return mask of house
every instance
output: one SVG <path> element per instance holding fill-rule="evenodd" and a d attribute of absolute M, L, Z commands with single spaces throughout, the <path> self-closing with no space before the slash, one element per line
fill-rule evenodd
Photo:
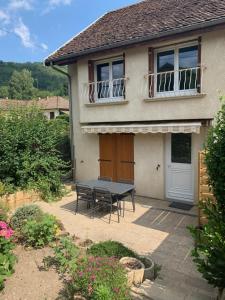
<path fill-rule="evenodd" d="M 218 98 L 225 88 L 225 1 L 217 0 L 147 0 L 107 13 L 52 54 L 45 61 L 45 65 L 55 67 L 67 65 L 71 85 L 74 155 L 76 162 L 76 180 L 92 179 L 101 176 L 111 177 L 114 181 L 123 180 L 134 181 L 137 194 L 158 199 L 170 199 L 194 204 L 198 198 L 198 153 L 203 147 L 207 132 L 220 105 Z"/>
<path fill-rule="evenodd" d="M 53 97 L 49 97 L 42 99 L 34 100 L 30 101 L 26 100 L 18 100 L 4 99 L 0 99 L 0 109 L 7 110 L 9 107 L 14 106 L 26 106 L 35 105 L 40 108 L 43 112 L 44 115 L 50 120 L 50 119 L 54 119 L 58 116 L 62 114 L 68 114 L 69 112 L 69 102 L 67 99 L 57 96 L 51 96 Z"/>

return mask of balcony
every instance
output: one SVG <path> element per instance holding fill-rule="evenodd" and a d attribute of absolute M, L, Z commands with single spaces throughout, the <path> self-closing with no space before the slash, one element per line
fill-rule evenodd
<path fill-rule="evenodd" d="M 86 82 L 83 86 L 83 95 L 85 99 L 88 99 L 89 103 L 92 104 L 97 103 L 101 104 L 108 103 L 116 103 L 125 102 L 125 95 L 126 85 L 128 78 L 121 78 L 117 79 L 103 81 L 99 81 L 87 83 Z"/>
<path fill-rule="evenodd" d="M 197 67 L 193 68 L 181 69 L 177 71 L 171 71 L 156 73 L 148 74 L 146 78 L 148 79 L 148 88 L 149 98 L 163 98 L 184 96 L 196 96 L 201 94 L 202 90 L 202 86 L 203 68 L 201 67 Z"/>

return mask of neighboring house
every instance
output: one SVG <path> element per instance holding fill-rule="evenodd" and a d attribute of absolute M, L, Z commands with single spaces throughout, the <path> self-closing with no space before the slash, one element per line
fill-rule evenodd
<path fill-rule="evenodd" d="M 72 99 L 72 110 L 76 167 L 76 176 L 78 180 L 92 179 L 101 176 L 110 177 L 114 180 L 134 180 L 137 194 L 160 199 L 171 199 L 192 203 L 198 200 L 198 152 L 202 149 L 208 129 L 219 107 L 219 92 L 225 92 L 225 1 L 217 0 L 148 0 L 110 12 L 106 14 L 51 55 L 45 61 L 45 65 L 67 65 L 71 79 Z"/>
<path fill-rule="evenodd" d="M 68 114 L 69 112 L 69 102 L 68 100 L 58 96 L 51 96 L 53 97 L 48 97 L 43 99 L 33 100 L 18 100 L 4 99 L 0 99 L 0 109 L 7 110 L 9 107 L 14 106 L 26 106 L 35 105 L 39 107 L 43 112 L 44 115 L 49 119 L 54 119 L 58 116 L 62 114 Z"/>

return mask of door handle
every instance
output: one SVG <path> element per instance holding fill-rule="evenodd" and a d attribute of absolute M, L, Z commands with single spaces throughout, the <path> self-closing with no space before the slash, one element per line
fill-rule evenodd
<path fill-rule="evenodd" d="M 127 163 L 134 164 L 136 163 L 132 161 L 123 161 L 123 160 L 119 162 L 123 163 Z"/>

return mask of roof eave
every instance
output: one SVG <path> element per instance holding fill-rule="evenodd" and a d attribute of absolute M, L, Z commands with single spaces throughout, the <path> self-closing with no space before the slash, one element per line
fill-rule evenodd
<path fill-rule="evenodd" d="M 191 26 L 178 28 L 172 30 L 164 31 L 154 35 L 144 37 L 136 38 L 129 40 L 123 41 L 116 43 L 107 45 L 100 47 L 88 49 L 77 53 L 73 53 L 62 56 L 58 58 L 53 59 L 49 59 L 47 58 L 44 62 L 45 66 L 56 65 L 60 65 L 69 64 L 76 61 L 78 58 L 106 50 L 120 48 L 120 47 L 133 45 L 138 43 L 142 43 L 159 39 L 159 38 L 163 38 L 168 37 L 172 35 L 177 35 L 190 32 L 201 30 L 210 30 L 211 28 L 216 26 L 225 24 L 225 17 L 223 18 L 217 19 L 202 23 L 195 24 Z"/>

